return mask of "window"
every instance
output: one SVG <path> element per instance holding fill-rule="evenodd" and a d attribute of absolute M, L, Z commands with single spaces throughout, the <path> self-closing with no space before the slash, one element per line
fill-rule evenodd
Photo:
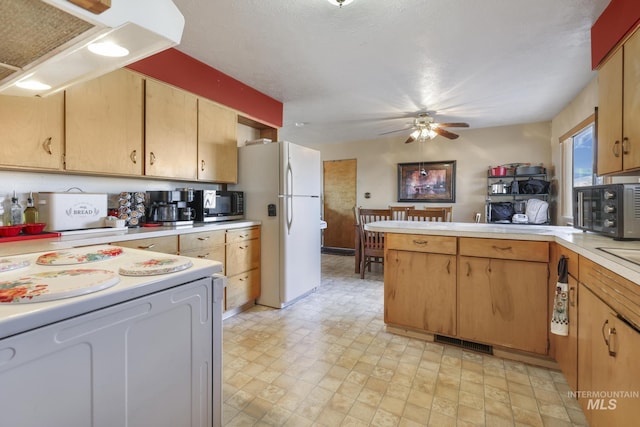
<path fill-rule="evenodd" d="M 602 178 L 595 175 L 595 163 L 596 159 L 595 146 L 595 125 L 593 119 L 589 119 L 578 127 L 573 129 L 570 133 L 566 134 L 561 141 L 562 151 L 562 174 L 563 188 L 561 214 L 566 222 L 571 222 L 573 215 L 573 204 L 572 202 L 573 188 L 599 184 L 602 184 Z"/>

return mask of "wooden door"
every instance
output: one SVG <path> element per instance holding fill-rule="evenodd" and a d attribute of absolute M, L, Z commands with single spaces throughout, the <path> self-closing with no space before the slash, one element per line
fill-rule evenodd
<path fill-rule="evenodd" d="M 125 69 L 119 69 L 101 77 L 72 86 L 66 92 L 66 169 L 70 171 L 131 175 L 142 175 L 144 160 L 143 146 L 144 138 L 144 82 L 141 76 Z"/>
<path fill-rule="evenodd" d="M 640 31 L 637 31 L 624 45 L 624 56 L 623 87 L 624 93 L 623 98 L 624 102 L 623 107 L 623 169 L 627 170 L 640 168 L 640 120 L 637 119 L 640 117 Z"/>
<path fill-rule="evenodd" d="M 63 165 L 64 111 L 64 93 L 57 93 L 44 98 L 9 96 L 0 96 L 0 125 L 2 129 L 0 133 L 0 166 L 21 167 L 57 170 L 61 170 Z"/>
<path fill-rule="evenodd" d="M 219 183 L 237 183 L 237 114 L 233 111 L 201 98 L 198 101 L 198 180 L 209 181 Z"/>
<path fill-rule="evenodd" d="M 623 87 L 622 81 L 623 65 L 623 52 L 620 48 L 602 67 L 598 72 L 598 91 L 599 99 L 598 103 L 597 158 L 597 171 L 599 175 L 617 172 L 622 169 L 622 109 L 623 103 L 622 99 Z"/>
<path fill-rule="evenodd" d="M 324 219 L 328 224 L 324 232 L 323 247 L 346 248 L 355 249 L 355 220 L 353 208 L 356 204 L 356 179 L 357 161 L 354 159 L 323 161 L 324 203 Z"/>

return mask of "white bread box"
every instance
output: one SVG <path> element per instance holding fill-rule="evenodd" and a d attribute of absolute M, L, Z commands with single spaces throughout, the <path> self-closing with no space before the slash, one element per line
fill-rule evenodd
<path fill-rule="evenodd" d="M 104 219 L 107 215 L 107 193 L 66 192 L 38 192 L 38 207 L 40 220 L 47 223 L 45 230 L 50 231 L 56 231 L 73 230 L 104 227 Z"/>

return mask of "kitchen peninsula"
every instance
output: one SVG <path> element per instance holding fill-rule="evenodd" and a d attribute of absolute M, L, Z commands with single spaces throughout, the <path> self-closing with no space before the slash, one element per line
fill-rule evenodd
<path fill-rule="evenodd" d="M 367 230 L 385 233 L 384 318 L 389 332 L 458 345 L 471 349 L 551 367 L 560 366 L 592 425 L 623 425 L 640 416 L 640 410 L 634 397 L 628 397 L 601 404 L 616 404 L 616 411 L 595 411 L 589 392 L 608 390 L 640 392 L 640 368 L 636 362 L 640 349 L 640 263 L 640 242 L 620 241 L 579 231 L 571 227 L 394 221 L 382 221 L 364 225 Z M 550 334 L 550 325 L 558 276 L 556 267 L 561 255 L 567 256 L 569 266 L 568 312 L 569 326 L 567 336 Z M 624 251 L 624 258 L 611 254 Z"/>

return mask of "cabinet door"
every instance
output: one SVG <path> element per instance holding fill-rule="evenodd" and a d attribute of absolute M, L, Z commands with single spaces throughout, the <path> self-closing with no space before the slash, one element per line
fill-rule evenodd
<path fill-rule="evenodd" d="M 197 172 L 197 97 L 190 93 L 147 78 L 146 82 L 145 125 L 145 175 L 150 176 L 196 180 Z"/>
<path fill-rule="evenodd" d="M 198 99 L 198 180 L 210 181 L 220 183 L 237 183 L 237 114 L 233 111 L 203 99 Z"/>
<path fill-rule="evenodd" d="M 0 134 L 0 164 L 4 166 L 56 170 L 61 170 L 63 166 L 64 110 L 64 93 L 57 93 L 44 98 L 9 96 L 0 95 L 0 126 L 2 130 Z"/>
<path fill-rule="evenodd" d="M 546 263 L 460 256 L 458 271 L 459 280 L 458 285 L 459 317 L 458 331 L 461 338 L 542 354 L 547 354 L 547 331 L 549 327 L 549 318 L 547 314 L 547 289 L 548 267 Z"/>
<path fill-rule="evenodd" d="M 640 168 L 640 122 L 637 117 L 640 117 L 640 31 L 636 31 L 636 33 L 627 40 L 624 45 L 624 82 L 623 111 L 624 113 L 622 121 L 623 127 L 623 166 L 624 170 L 635 169 Z"/>
<path fill-rule="evenodd" d="M 70 87 L 66 92 L 66 169 L 72 171 L 130 175 L 142 175 L 143 165 L 143 154 L 144 94 L 142 77 L 125 69 L 120 69 L 106 75 Z"/>
<path fill-rule="evenodd" d="M 640 388 L 640 365 L 636 362 L 640 352 L 640 333 L 618 318 L 616 313 L 600 300 L 585 285 L 580 285 L 580 298 L 578 312 L 579 319 L 578 360 L 578 385 L 580 390 L 596 392 L 617 391 L 637 393 Z M 637 404 L 637 397 L 612 396 L 594 397 L 585 396 L 578 398 L 591 425 L 596 426 L 613 426 L 634 425 L 640 417 L 640 408 Z"/>
<path fill-rule="evenodd" d="M 384 291 L 385 295 L 384 318 L 385 323 L 401 326 L 405 326 L 434 333 L 456 336 L 456 260 L 455 255 L 449 255 L 393 250 L 388 250 L 385 259 L 385 268 Z"/>
<path fill-rule="evenodd" d="M 260 268 L 256 268 L 233 276 L 228 277 L 227 282 L 225 300 L 225 310 L 231 310 L 235 308 L 241 307 L 246 304 L 257 299 L 260 295 Z"/>
<path fill-rule="evenodd" d="M 601 68 L 598 72 L 598 95 L 597 158 L 597 171 L 599 175 L 617 172 L 622 170 L 622 131 L 623 85 L 622 81 L 623 71 L 623 49 L 619 49 Z"/>

